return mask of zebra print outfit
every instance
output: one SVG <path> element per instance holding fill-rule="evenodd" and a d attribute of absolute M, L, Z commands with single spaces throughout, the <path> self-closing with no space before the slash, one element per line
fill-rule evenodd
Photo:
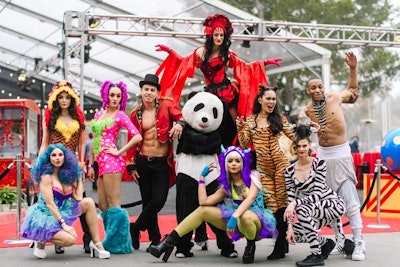
<path fill-rule="evenodd" d="M 312 101 L 312 103 L 314 110 L 316 116 L 320 125 L 321 129 L 321 133 L 324 134 L 324 130 L 326 126 L 326 105 L 325 96 L 324 99 L 320 101 Z"/>
<path fill-rule="evenodd" d="M 317 235 L 317 230 L 328 225 L 335 220 L 340 222 L 340 217 L 345 213 L 345 205 L 343 200 L 331 189 L 327 186 L 325 181 L 326 171 L 326 164 L 324 160 L 315 158 L 312 163 L 311 170 L 308 178 L 303 182 L 298 181 L 295 174 L 295 163 L 291 164 L 285 171 L 285 178 L 288 197 L 288 203 L 295 201 L 296 205 L 295 209 L 298 221 L 293 226 L 296 242 L 301 243 L 309 243 L 312 254 L 321 255 L 321 246 L 326 243 L 326 238 Z"/>

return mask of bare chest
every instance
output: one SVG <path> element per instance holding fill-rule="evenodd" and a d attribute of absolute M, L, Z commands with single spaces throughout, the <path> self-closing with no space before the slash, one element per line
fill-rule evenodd
<path fill-rule="evenodd" d="M 144 132 L 145 132 L 155 127 L 156 120 L 155 117 L 155 111 L 144 111 L 142 115 L 142 128 Z"/>

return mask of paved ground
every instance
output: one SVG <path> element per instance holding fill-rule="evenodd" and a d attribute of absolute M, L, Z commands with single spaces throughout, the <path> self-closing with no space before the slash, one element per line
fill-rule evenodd
<path fill-rule="evenodd" d="M 190 264 L 190 266 L 237 266 L 242 264 L 241 257 L 243 253 L 246 241 L 242 239 L 236 243 L 236 248 L 239 253 L 240 257 L 236 259 L 228 259 L 220 256 L 214 241 L 210 241 L 210 246 L 208 251 L 200 251 L 197 246 L 194 248 L 195 258 L 178 259 L 172 254 L 168 263 L 163 263 L 162 261 L 145 252 L 145 248 L 149 245 L 146 243 L 142 243 L 142 248 L 127 255 L 113 255 L 109 260 L 94 259 L 90 258 L 88 254 L 84 254 L 81 246 L 74 246 L 66 249 L 66 253 L 62 255 L 58 255 L 54 253 L 53 247 L 47 247 L 48 257 L 44 261 L 33 256 L 33 249 L 25 247 L 0 249 L 1 266 L 28 266 L 33 267 L 37 266 L 44 267 L 63 266 L 108 267 L 113 265 L 119 267 L 144 266 L 164 266 L 163 264 L 170 266 L 181 266 Z M 400 256 L 400 233 L 385 233 L 381 234 L 366 234 L 364 237 L 367 243 L 367 259 L 361 262 L 357 262 L 346 259 L 341 255 L 332 255 L 325 262 L 325 266 L 330 266 L 353 267 L 357 266 L 368 267 L 395 267 L 399 266 Z M 295 247 L 291 246 L 290 251 L 286 258 L 276 261 L 267 261 L 266 257 L 273 250 L 272 240 L 260 240 L 257 244 L 255 263 L 248 266 L 295 266 L 295 261 L 304 259 L 309 253 L 309 247 L 305 244 L 297 244 Z"/>
<path fill-rule="evenodd" d="M 65 265 L 73 267 L 78 266 L 94 266 L 98 267 L 114 265 L 119 267 L 144 266 L 162 266 L 162 261 L 145 252 L 148 243 L 141 243 L 141 249 L 127 255 L 112 255 L 111 259 L 105 260 L 95 259 L 91 259 L 89 255 L 83 253 L 81 245 L 74 246 L 66 249 L 66 253 L 62 255 L 56 255 L 52 247 L 47 247 L 48 258 L 41 260 L 33 256 L 33 249 L 25 247 L 11 248 L 6 248 L 0 249 L 1 266 L 28 266 L 33 267 L 60 266 Z M 361 262 L 357 262 L 346 259 L 341 255 L 335 255 L 331 256 L 325 262 L 325 266 L 333 266 L 350 267 L 359 266 L 374 267 L 378 266 L 387 267 L 395 267 L 399 266 L 400 258 L 400 233 L 380 233 L 378 234 L 365 234 L 364 237 L 367 243 L 367 259 Z M 242 264 L 241 256 L 247 241 L 241 240 L 235 243 L 240 256 L 236 259 L 228 259 L 220 256 L 214 240 L 209 240 L 209 251 L 202 251 L 196 246 L 193 251 L 196 257 L 184 259 L 178 259 L 172 254 L 167 264 L 171 266 L 187 265 L 196 266 L 229 266 Z M 255 263 L 250 266 L 295 266 L 296 261 L 304 259 L 309 253 L 309 246 L 306 244 L 297 244 L 295 247 L 291 246 L 290 251 L 286 258 L 278 261 L 267 261 L 265 257 L 272 252 L 273 246 L 272 240 L 260 240 L 257 244 Z M 134 202 L 140 200 L 140 196 L 138 186 L 131 182 L 124 182 L 122 188 L 122 203 L 125 204 Z M 175 205 L 174 203 L 175 191 L 174 186 L 170 191 L 167 203 L 160 214 L 170 214 L 175 213 Z M 92 197 L 97 200 L 96 192 L 92 192 L 90 182 L 86 182 L 87 195 Z M 140 211 L 140 204 L 139 206 L 127 209 L 131 216 L 137 216 Z"/>

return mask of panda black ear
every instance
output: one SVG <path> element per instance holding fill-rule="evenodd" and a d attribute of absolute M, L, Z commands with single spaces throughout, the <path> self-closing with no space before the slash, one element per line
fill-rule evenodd
<path fill-rule="evenodd" d="M 188 100 L 198 93 L 199 92 L 193 91 L 189 93 L 188 96 Z"/>

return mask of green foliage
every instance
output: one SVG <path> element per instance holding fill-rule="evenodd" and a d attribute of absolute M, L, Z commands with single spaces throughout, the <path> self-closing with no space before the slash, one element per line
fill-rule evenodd
<path fill-rule="evenodd" d="M 226 0 L 224 1 L 250 13 L 255 9 L 263 10 L 263 14 L 254 14 L 266 20 L 272 20 L 305 23 L 315 21 L 319 24 L 348 25 L 379 27 L 392 24 L 389 18 L 399 16 L 399 10 L 390 5 L 388 0 L 317 0 L 313 1 L 305 0 L 278 0 L 274 1 L 264 0 Z M 390 81 L 398 78 L 400 71 L 400 59 L 397 52 L 388 48 L 366 47 L 352 47 L 336 45 L 325 45 L 323 47 L 332 51 L 331 64 L 331 81 L 343 88 L 347 85 L 349 72 L 344 60 L 344 53 L 350 49 L 358 48 L 359 61 L 358 68 L 359 86 L 362 96 L 366 97 L 376 93 L 384 93 L 391 89 Z M 280 94 L 282 102 L 289 104 L 296 102 L 301 103 L 305 98 L 304 90 L 308 79 L 315 76 L 309 70 L 306 69 L 285 73 L 268 76 L 271 83 L 285 89 Z M 314 68 L 315 72 L 320 73 L 320 68 Z"/>
<path fill-rule="evenodd" d="M 16 202 L 17 200 L 17 191 L 15 187 L 7 186 L 3 186 L 0 190 L 0 203 L 3 204 L 8 204 L 10 205 Z"/>

